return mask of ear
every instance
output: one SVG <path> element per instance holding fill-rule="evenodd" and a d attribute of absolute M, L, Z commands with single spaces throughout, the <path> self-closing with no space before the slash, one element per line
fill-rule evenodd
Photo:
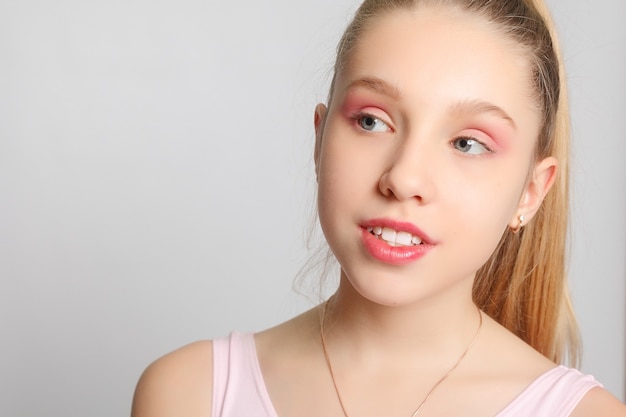
<path fill-rule="evenodd" d="M 315 163 L 316 179 L 319 172 L 319 163 L 321 151 L 322 141 L 327 112 L 327 107 L 323 104 L 318 104 L 315 109 L 314 119 L 315 135 L 314 161 Z"/>
<path fill-rule="evenodd" d="M 509 225 L 513 230 L 528 223 L 539 209 L 545 197 L 554 183 L 556 178 L 557 167 L 558 163 L 555 157 L 548 157 L 536 163 L 531 176 L 528 181 L 522 194 L 518 208 L 514 216 Z M 520 225 L 520 215 L 523 215 L 523 224 Z"/>

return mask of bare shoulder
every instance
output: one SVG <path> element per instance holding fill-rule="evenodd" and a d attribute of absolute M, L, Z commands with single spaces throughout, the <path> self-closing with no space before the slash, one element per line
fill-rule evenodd
<path fill-rule="evenodd" d="M 510 379 L 518 382 L 523 389 L 538 377 L 553 367 L 557 364 L 547 358 L 493 319 L 485 315 L 481 344 L 485 348 L 480 351 L 483 356 L 480 364 L 481 368 L 488 364 L 487 370 L 492 370 L 499 380 Z"/>
<path fill-rule="evenodd" d="M 211 341 L 200 341 L 185 346 L 158 359 L 146 368 L 138 381 L 133 400 L 131 417 L 171 417 L 184 415 L 190 417 L 211 417 L 213 363 L 213 345 Z"/>
<path fill-rule="evenodd" d="M 591 390 L 586 394 L 572 413 L 570 417 L 594 417 L 601 416 L 622 417 L 626 417 L 626 406 L 606 390 L 598 387 Z"/>

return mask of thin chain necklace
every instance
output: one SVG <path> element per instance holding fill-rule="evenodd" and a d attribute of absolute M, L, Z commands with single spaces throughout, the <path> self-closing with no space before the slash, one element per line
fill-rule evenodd
<path fill-rule="evenodd" d="M 480 310 L 478 310 L 479 316 L 479 325 L 471 341 L 460 356 L 454 365 L 450 368 L 446 374 L 435 383 L 413 413 L 410 417 L 416 417 L 426 402 L 438 386 L 447 378 L 451 375 L 458 366 L 469 351 L 475 342 L 482 326 L 483 320 Z M 323 351 L 337 397 L 343 413 L 345 417 L 348 417 L 345 406 L 339 391 L 332 366 L 326 345 L 325 334 L 324 329 L 326 312 L 330 299 L 325 302 L 320 319 L 320 334 Z"/>

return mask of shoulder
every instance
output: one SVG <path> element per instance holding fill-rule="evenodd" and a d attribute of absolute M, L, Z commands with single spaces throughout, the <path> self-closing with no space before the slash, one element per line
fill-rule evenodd
<path fill-rule="evenodd" d="M 507 330 L 498 325 L 493 325 L 493 337 L 489 339 L 490 347 L 497 346 L 496 350 L 489 351 L 489 361 L 508 374 L 515 375 L 525 382 L 526 388 L 522 389 L 514 401 L 522 403 L 524 409 L 530 406 L 544 407 L 546 401 L 556 407 L 563 407 L 563 401 L 571 401 L 570 405 L 573 409 L 569 417 L 596 417 L 601 416 L 626 417 L 626 406 L 597 383 L 593 377 L 583 374 L 573 368 L 557 367 L 562 371 L 557 371 L 554 363 L 543 356 Z M 504 376 L 498 380 L 507 380 Z M 539 415 L 538 410 L 535 415 Z"/>
<path fill-rule="evenodd" d="M 138 381 L 133 400 L 131 417 L 170 417 L 183 415 L 191 417 L 209 417 L 211 412 L 213 377 L 213 341 L 200 341 L 185 346 L 158 359 L 147 367 Z"/>
<path fill-rule="evenodd" d="M 622 417 L 626 417 L 626 406 L 607 391 L 599 387 L 597 387 L 592 389 L 584 396 L 571 414 L 571 417 L 592 417 L 601 416 Z"/>

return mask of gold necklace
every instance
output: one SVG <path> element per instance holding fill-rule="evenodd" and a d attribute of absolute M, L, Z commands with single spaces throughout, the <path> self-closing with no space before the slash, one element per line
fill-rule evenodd
<path fill-rule="evenodd" d="M 435 383 L 413 413 L 410 417 L 416 417 L 426 402 L 430 397 L 436 388 L 447 378 L 451 375 L 471 348 L 475 342 L 482 326 L 483 320 L 480 310 L 478 310 L 479 316 L 479 325 L 471 341 L 460 356 L 454 365 L 450 368 L 446 374 Z M 339 391 L 332 366 L 329 355 L 327 350 L 324 329 L 325 319 L 327 307 L 330 299 L 325 302 L 320 319 L 320 332 L 322 347 L 325 358 L 340 406 L 345 417 L 348 417 L 342 398 Z"/>

